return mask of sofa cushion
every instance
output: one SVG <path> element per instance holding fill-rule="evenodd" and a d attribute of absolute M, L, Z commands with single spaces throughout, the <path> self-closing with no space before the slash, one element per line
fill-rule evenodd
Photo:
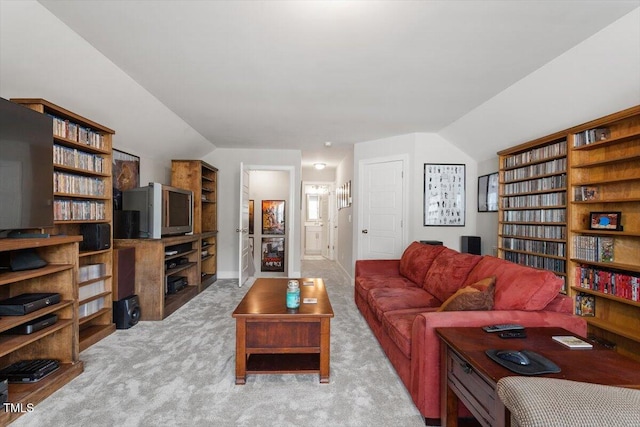
<path fill-rule="evenodd" d="M 399 276 L 375 275 L 374 276 L 360 277 L 356 277 L 355 282 L 356 291 L 366 300 L 368 292 L 372 289 L 385 287 L 388 288 L 397 288 L 416 287 L 416 284 L 406 278 Z"/>
<path fill-rule="evenodd" d="M 407 309 L 385 312 L 382 319 L 382 326 L 393 342 L 397 345 L 400 350 L 407 358 L 411 358 L 411 348 L 412 330 L 413 322 L 418 314 L 427 311 L 434 311 L 435 308 L 415 308 L 411 309 Z"/>
<path fill-rule="evenodd" d="M 376 318 L 381 322 L 384 313 L 390 311 L 414 308 L 438 308 L 441 304 L 439 300 L 421 288 L 413 287 L 405 288 L 380 288 L 372 289 L 368 295 L 368 303 Z"/>
<path fill-rule="evenodd" d="M 494 299 L 494 310 L 523 310 L 532 311 L 544 309 L 558 294 L 562 286 L 562 280 L 549 271 L 535 269 L 491 256 L 484 256 L 471 272 L 466 282 L 470 284 L 490 275 L 495 275 L 496 279 Z"/>
<path fill-rule="evenodd" d="M 418 285 L 422 284 L 425 276 L 437 255 L 444 250 L 445 246 L 423 244 L 418 242 L 412 242 L 405 250 L 400 260 L 399 270 L 400 274 Z"/>
<path fill-rule="evenodd" d="M 471 311 L 490 310 L 493 308 L 494 300 L 495 277 L 493 276 L 460 289 L 445 301 L 437 311 Z"/>
<path fill-rule="evenodd" d="M 463 286 L 469 273 L 483 257 L 477 255 L 457 252 L 448 248 L 443 249 L 433 262 L 423 281 L 423 288 L 442 302 L 446 300 Z M 484 277 L 491 276 L 489 274 Z"/>

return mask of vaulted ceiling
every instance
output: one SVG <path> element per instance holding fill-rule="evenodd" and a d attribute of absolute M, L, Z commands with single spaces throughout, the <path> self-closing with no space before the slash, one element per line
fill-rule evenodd
<path fill-rule="evenodd" d="M 218 148 L 257 148 L 302 149 L 304 162 L 312 161 L 327 141 L 333 142 L 332 163 L 352 144 L 411 132 L 437 132 L 638 6 L 638 1 L 358 1 L 336 0 L 312 1 L 170 1 L 136 0 L 122 1 L 40 0 L 41 4 Z M 504 147 L 488 147 L 493 153 Z"/>

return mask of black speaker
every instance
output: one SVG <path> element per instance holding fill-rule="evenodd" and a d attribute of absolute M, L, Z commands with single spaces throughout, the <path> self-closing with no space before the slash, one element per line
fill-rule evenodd
<path fill-rule="evenodd" d="M 461 252 L 466 253 L 481 255 L 481 237 L 477 236 L 461 236 Z"/>
<path fill-rule="evenodd" d="M 80 229 L 80 233 L 83 237 L 83 241 L 79 245 L 79 249 L 82 251 L 94 251 L 108 249 L 111 245 L 111 228 L 110 224 L 104 223 L 98 224 L 81 224 Z"/>
<path fill-rule="evenodd" d="M 114 321 L 117 329 L 128 329 L 135 325 L 139 322 L 141 314 L 141 309 L 139 303 L 138 295 L 133 295 L 127 298 L 113 302 L 113 313 Z"/>
<path fill-rule="evenodd" d="M 116 210 L 113 212 L 114 228 L 114 238 L 121 239 L 134 239 L 139 237 L 140 223 L 140 211 L 124 210 Z"/>

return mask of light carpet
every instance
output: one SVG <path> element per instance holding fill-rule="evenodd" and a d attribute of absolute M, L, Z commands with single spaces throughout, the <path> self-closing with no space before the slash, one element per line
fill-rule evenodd
<path fill-rule="evenodd" d="M 246 385 L 235 385 L 235 321 L 230 315 L 249 288 L 237 286 L 237 280 L 220 280 L 161 322 L 142 322 L 130 329 L 117 331 L 81 353 L 85 366 L 84 372 L 13 423 L 11 427 L 32 426 L 348 426 L 424 426 L 424 421 L 353 302 L 353 285 L 347 275 L 332 261 L 302 261 L 303 277 L 323 277 L 335 314 L 331 322 L 331 375 L 329 384 L 320 384 L 317 374 L 248 375 Z"/>

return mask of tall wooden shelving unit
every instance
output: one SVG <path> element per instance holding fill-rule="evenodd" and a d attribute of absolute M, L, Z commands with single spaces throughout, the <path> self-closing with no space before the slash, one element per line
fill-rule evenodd
<path fill-rule="evenodd" d="M 0 252 L 9 252 L 28 249 L 36 251 L 41 258 L 49 263 L 45 267 L 31 270 L 0 273 L 0 300 L 26 293 L 34 292 L 59 293 L 61 297 L 61 302 L 22 316 L 3 316 L 0 321 L 0 367 L 5 367 L 20 360 L 41 359 L 57 359 L 60 363 L 60 368 L 36 383 L 28 384 L 10 384 L 8 402 L 23 405 L 17 407 L 27 411 L 28 404 L 37 404 L 77 376 L 83 371 L 83 364 L 79 358 L 79 349 L 77 303 L 78 290 L 76 282 L 79 236 L 19 239 L 0 239 Z M 12 328 L 48 314 L 55 314 L 58 318 L 55 324 L 28 335 L 5 334 Z M 0 425 L 6 425 L 21 415 L 21 411 L 13 412 L 6 410 L 0 411 Z"/>
<path fill-rule="evenodd" d="M 620 353 L 640 360 L 640 105 L 584 124 L 571 129 L 569 133 L 570 149 L 570 181 L 572 192 L 570 229 L 574 239 L 569 264 L 571 290 L 573 294 L 583 293 L 595 297 L 594 317 L 586 317 L 590 334 L 614 343 Z M 591 212 L 621 212 L 623 230 L 599 230 L 590 228 Z M 597 249 L 602 247 L 607 240 L 613 244 L 613 260 L 597 256 Z M 584 250 L 584 244 L 590 241 L 596 250 L 590 257 Z"/>
<path fill-rule="evenodd" d="M 194 233 L 201 233 L 200 247 L 201 253 L 200 266 L 201 276 L 200 291 L 205 289 L 217 280 L 217 178 L 218 169 L 201 160 L 172 160 L 172 186 L 193 191 L 194 197 L 194 207 L 193 211 Z"/>
<path fill-rule="evenodd" d="M 12 101 L 54 118 L 54 234 L 79 235 L 81 224 L 96 223 L 112 224 L 112 136 L 116 132 L 106 127 L 43 99 L 17 98 Z M 92 264 L 104 264 L 103 272 L 89 280 L 79 281 L 78 285 L 83 296 L 78 305 L 79 321 L 80 351 L 115 331 L 113 320 L 112 295 L 112 248 L 104 250 L 79 252 L 78 268 Z"/>
<path fill-rule="evenodd" d="M 499 199 L 498 256 L 517 263 L 533 267 L 552 271 L 565 282 L 563 292 L 567 291 L 566 281 L 567 239 L 567 133 L 558 133 L 499 152 Z"/>
<path fill-rule="evenodd" d="M 620 353 L 640 360 L 640 106 L 636 106 L 500 152 L 500 190 L 498 252 L 500 257 L 531 266 L 551 270 L 566 280 L 565 292 L 574 297 L 585 295 L 592 297 L 595 308 L 591 316 L 585 316 L 591 336 L 613 344 Z M 590 224 L 593 212 L 620 212 L 623 229 L 592 229 Z M 613 260 L 597 253 L 613 245 Z M 557 144 L 564 144 L 568 150 L 556 153 L 551 147 Z M 537 188 L 536 184 L 546 182 L 556 187 Z M 551 170 L 545 169 L 549 162 L 558 162 Z"/>

